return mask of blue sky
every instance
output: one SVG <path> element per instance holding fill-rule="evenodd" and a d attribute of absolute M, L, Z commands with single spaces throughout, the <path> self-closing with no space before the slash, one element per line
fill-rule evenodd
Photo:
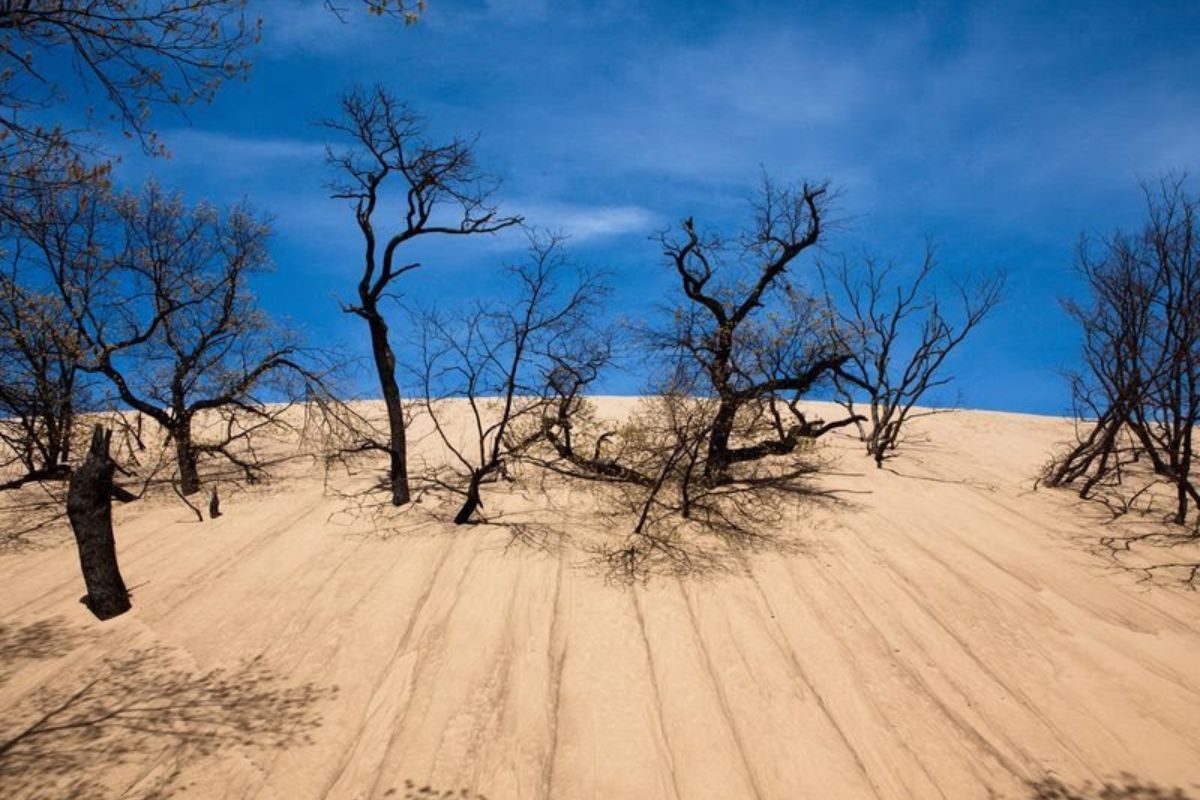
<path fill-rule="evenodd" d="M 961 276 L 1002 266 L 1009 274 L 1007 301 L 951 365 L 966 406 L 1057 414 L 1069 410 L 1060 372 L 1076 354 L 1077 334 L 1059 308 L 1059 298 L 1080 291 L 1071 265 L 1078 236 L 1137 225 L 1141 211 L 1137 182 L 1172 170 L 1200 173 L 1200 3 L 750 3 L 494 0 L 432 0 L 420 24 L 410 27 L 354 13 L 342 24 L 315 1 L 259 0 L 249 5 L 265 22 L 250 81 L 228 85 L 213 104 L 182 118 L 163 113 L 156 122 L 173 155 L 164 161 L 126 152 L 116 176 L 131 185 L 152 174 L 196 200 L 248 200 L 275 217 L 274 272 L 258 286 L 264 306 L 305 326 L 317 341 L 360 352 L 360 321 L 339 314 L 336 299 L 351 294 L 361 251 L 349 211 L 324 192 L 323 133 L 312 121 L 334 113 L 337 96 L 353 83 L 381 83 L 430 119 L 434 134 L 479 134 L 478 157 L 484 168 L 504 175 L 501 206 L 539 226 L 570 232 L 574 259 L 609 270 L 616 286 L 614 307 L 623 313 L 649 312 L 675 289 L 650 235 L 690 214 L 707 227 L 732 231 L 742 220 L 761 167 L 778 180 L 829 179 L 838 190 L 839 229 L 825 242 L 830 254 L 870 252 L 913 265 L 927 238 L 936 241 L 945 273 Z M 520 256 L 521 237 L 507 236 L 470 243 L 459 240 L 423 247 L 424 269 L 406 277 L 402 291 L 416 301 L 449 303 L 485 292 L 501 278 L 499 266 Z M 602 389 L 636 393 L 642 377 L 619 371 Z"/>

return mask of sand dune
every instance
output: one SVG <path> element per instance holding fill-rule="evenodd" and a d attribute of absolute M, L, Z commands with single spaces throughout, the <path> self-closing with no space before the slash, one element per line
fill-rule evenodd
<path fill-rule="evenodd" d="M 581 498 L 556 497 L 556 535 L 536 546 L 514 541 L 511 525 L 458 528 L 431 520 L 423 505 L 382 521 L 324 490 L 317 470 L 304 469 L 267 488 L 226 497 L 224 518 L 199 524 L 178 502 L 145 502 L 118 509 L 118 548 L 134 611 L 101 625 L 77 601 L 83 589 L 69 535 L 60 529 L 0 556 L 0 789 L 2 797 L 397 798 L 1029 798 L 1041 795 L 1026 783 L 1051 775 L 1074 787 L 1120 775 L 1200 795 L 1200 594 L 1117 570 L 1090 547 L 1105 531 L 1098 515 L 1063 492 L 1032 491 L 1032 477 L 1069 425 L 1060 419 L 967 411 L 921 420 L 929 439 L 883 471 L 873 470 L 846 435 L 828 439 L 838 473 L 821 480 L 845 492 L 837 505 L 798 504 L 777 539 L 753 551 L 722 553 L 722 568 L 690 576 L 657 575 L 634 587 L 607 582 L 586 545 L 605 533 Z M 520 519 L 531 499 L 516 496 L 502 505 L 507 519 Z M 628 401 L 606 401 L 616 414 Z"/>

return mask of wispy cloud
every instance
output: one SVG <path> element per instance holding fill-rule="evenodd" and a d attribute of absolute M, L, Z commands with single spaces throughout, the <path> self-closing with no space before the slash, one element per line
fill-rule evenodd
<path fill-rule="evenodd" d="M 162 136 L 172 153 L 172 159 L 179 163 L 203 162 L 217 169 L 240 169 L 254 165 L 272 166 L 282 161 L 320 162 L 325 150 L 322 141 L 287 138 L 244 136 L 230 133 L 197 129 L 164 130 Z"/>
<path fill-rule="evenodd" d="M 523 215 L 528 225 L 566 235 L 575 243 L 592 242 L 605 238 L 626 235 L 649 235 L 660 225 L 660 217 L 648 209 L 638 206 L 587 206 L 532 202 L 528 203 L 512 202 L 511 207 Z"/>

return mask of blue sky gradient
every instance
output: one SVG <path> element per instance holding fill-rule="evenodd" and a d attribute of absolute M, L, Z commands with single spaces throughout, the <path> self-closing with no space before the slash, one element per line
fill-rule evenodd
<path fill-rule="evenodd" d="M 834 212 L 840 224 L 824 245 L 830 255 L 870 252 L 915 267 L 926 239 L 935 240 L 946 275 L 961 277 L 1000 266 L 1009 272 L 1007 300 L 951 364 L 966 406 L 1054 414 L 1069 411 L 1066 386 L 1058 374 L 1075 356 L 1077 335 L 1058 301 L 1079 291 L 1072 255 L 1080 235 L 1138 225 L 1142 209 L 1137 180 L 1200 168 L 1200 3 L 747 3 L 495 0 L 432 0 L 423 20 L 413 28 L 355 13 L 343 24 L 314 1 L 260 0 L 249 7 L 265 21 L 250 81 L 227 85 L 213 105 L 156 121 L 173 156 L 155 160 L 127 150 L 117 171 L 118 181 L 133 185 L 152 174 L 195 200 L 247 200 L 275 217 L 274 272 L 259 284 L 260 298 L 270 311 L 304 325 L 319 344 L 344 341 L 349 352 L 366 354 L 359 320 L 340 314 L 336 299 L 351 295 L 362 249 L 348 208 L 326 197 L 322 131 L 312 122 L 335 112 L 338 95 L 353 83 L 381 83 L 429 119 L 434 135 L 480 134 L 476 152 L 483 167 L 504 176 L 501 206 L 538 226 L 569 232 L 574 259 L 610 271 L 616 288 L 613 307 L 624 314 L 649 313 L 676 289 L 650 235 L 690 214 L 704 227 L 732 231 L 743 221 L 761 168 L 780 181 L 829 179 L 840 193 Z M 401 290 L 414 301 L 451 303 L 485 293 L 503 278 L 499 266 L 520 256 L 523 238 L 509 235 L 472 242 L 459 239 L 421 246 L 424 269 L 405 277 Z M 615 372 L 601 388 L 614 394 L 639 392 L 644 378 L 635 370 Z"/>

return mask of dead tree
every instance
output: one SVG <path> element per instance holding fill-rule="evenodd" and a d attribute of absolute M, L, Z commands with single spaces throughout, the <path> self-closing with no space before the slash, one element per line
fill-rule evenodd
<path fill-rule="evenodd" d="M 357 285 L 357 301 L 344 305 L 344 310 L 363 319 L 368 329 L 375 370 L 387 414 L 388 442 L 376 444 L 389 458 L 389 484 L 392 504 L 401 506 L 410 500 L 404 408 L 396 375 L 396 360 L 382 306 L 397 279 L 421 265 L 403 260 L 404 244 L 425 235 L 464 236 L 493 233 L 521 222 L 520 217 L 502 217 L 491 200 L 498 182 L 481 171 L 475 163 L 472 142 L 455 138 L 438 145 L 426 140 L 426 121 L 382 88 L 352 90 L 342 98 L 340 116 L 321 123 L 344 142 L 343 149 L 327 148 L 326 161 L 338 175 L 330 184 L 332 197 L 349 201 L 364 242 L 363 261 Z M 389 200 L 400 205 L 399 219 L 381 220 L 380 204 Z"/>
<path fill-rule="evenodd" d="M 686 303 L 676 308 L 670 328 L 650 334 L 649 342 L 675 364 L 678 373 L 701 378 L 701 392 L 717 398 L 701 474 L 711 484 L 727 480 L 734 465 L 792 453 L 803 441 L 815 439 L 831 429 L 853 423 L 852 417 L 830 423 L 806 417 L 797 401 L 850 358 L 836 339 L 829 337 L 819 302 L 789 280 L 788 269 L 799 256 L 819 243 L 828 191 L 824 184 L 780 189 L 764 178 L 754 209 L 754 223 L 731 244 L 699 234 L 691 218 L 684 221 L 679 235 L 663 234 L 659 241 L 678 278 Z M 771 417 L 769 436 L 747 441 L 749 418 Z M 727 258 L 740 273 L 723 281 L 716 277 Z"/>
<path fill-rule="evenodd" d="M 927 287 L 936 266 L 934 250 L 928 247 L 917 273 L 907 285 L 891 285 L 892 264 L 881 265 L 869 255 L 861 269 L 853 269 L 847 260 L 821 268 L 826 300 L 835 323 L 830 329 L 850 357 L 833 372 L 833 381 L 839 401 L 851 416 L 858 416 L 855 401 L 865 395 L 870 415 L 858 423 L 860 438 L 878 468 L 897 448 L 906 422 L 927 412 L 914 412 L 914 407 L 933 389 L 946 385 L 953 378 L 943 372 L 946 359 L 999 303 L 1005 276 L 999 272 L 983 279 L 976 288 L 957 287 L 959 313 L 956 321 L 946 316 L 944 304 Z"/>
<path fill-rule="evenodd" d="M 83 376 L 78 368 L 79 350 L 70 321 L 63 313 L 62 305 L 53 295 L 20 286 L 17 267 L 23 258 L 20 240 L 9 242 L 14 254 L 14 268 L 10 274 L 0 276 L 0 440 L 7 449 L 3 466 L 18 465 L 21 473 L 0 484 L 0 489 L 16 488 L 30 481 L 67 478 L 69 472 L 69 460 L 77 403 L 84 388 Z"/>
<path fill-rule="evenodd" d="M 97 425 L 94 430 L 90 448 L 84 461 L 71 477 L 67 498 L 67 514 L 74 532 L 87 593 L 82 600 L 97 618 L 104 620 L 120 615 L 131 608 L 128 593 L 117 563 L 112 522 L 113 479 L 116 466 L 109 453 L 110 432 Z"/>
<path fill-rule="evenodd" d="M 669 569 L 687 571 L 710 565 L 711 557 L 684 538 L 685 531 L 719 535 L 733 545 L 765 538 L 788 498 L 815 494 L 804 480 L 819 464 L 810 444 L 828 431 L 856 422 L 854 416 L 825 423 L 801 408 L 802 398 L 850 357 L 830 330 L 829 313 L 822 302 L 790 279 L 789 268 L 821 238 L 827 191 L 823 185 L 781 190 L 764 180 L 752 226 L 731 243 L 700 234 L 690 218 L 675 236 L 665 233 L 659 239 L 684 295 L 664 326 L 637 329 L 635 338 L 643 356 L 654 354 L 662 369 L 632 417 L 618 424 L 604 424 L 593 412 L 582 392 L 595 377 L 590 367 L 562 372 L 553 383 L 554 399 L 543 420 L 544 439 L 553 453 L 546 466 L 558 472 L 604 486 L 633 521 L 626 545 L 605 555 L 615 572 L 626 576 L 651 561 L 666 560 Z"/>
<path fill-rule="evenodd" d="M 1048 485 L 1074 485 L 1085 498 L 1099 486 L 1121 487 L 1128 479 L 1167 483 L 1173 491 L 1173 523 L 1187 524 L 1192 507 L 1200 506 L 1200 495 L 1192 472 L 1195 465 L 1194 427 L 1200 414 L 1200 200 L 1185 191 L 1183 179 L 1168 179 L 1144 187 L 1148 220 L 1137 234 L 1118 233 L 1093 246 L 1085 239 L 1079 248 L 1078 265 L 1092 295 L 1088 304 L 1066 303 L 1067 312 L 1080 324 L 1083 336 L 1082 366 L 1070 379 L 1077 414 L 1087 419 L 1075 444 L 1048 466 L 1041 479 Z M 1147 470 L 1133 470 L 1134 463 L 1146 464 Z"/>
<path fill-rule="evenodd" d="M 179 197 L 149 183 L 141 193 L 115 196 L 92 190 L 55 191 L 41 197 L 22 234 L 35 245 L 82 348 L 80 368 L 103 377 L 122 404 L 158 422 L 174 452 L 181 492 L 187 496 L 200 490 L 199 462 L 208 456 L 230 463 L 251 481 L 263 475 L 263 466 L 253 447 L 253 438 L 278 424 L 286 405 L 266 403 L 268 393 L 278 402 L 298 396 L 303 380 L 312 374 L 303 362 L 304 353 L 292 335 L 274 326 L 256 306 L 247 284 L 251 275 L 268 267 L 267 225 L 242 205 L 222 210 L 203 205 L 188 208 Z"/>
<path fill-rule="evenodd" d="M 481 487 L 509 474 L 509 468 L 543 437 L 543 419 L 554 399 L 553 387 L 563 374 L 593 366 L 608 351 L 607 340 L 596 318 L 606 289 L 598 277 L 583 270 L 570 270 L 557 239 L 532 237 L 529 260 L 505 268 L 517 290 L 511 299 L 477 304 L 469 313 L 454 315 L 426 312 L 420 320 L 421 383 L 426 410 L 439 436 L 456 463 L 459 480 L 441 483 L 463 496 L 463 502 L 453 520 L 457 525 L 472 522 L 482 505 Z M 470 416 L 469 429 L 464 439 L 456 436 L 446 423 L 456 409 L 446 401 L 463 402 Z M 576 273 L 568 284 L 562 281 L 567 271 Z"/>

